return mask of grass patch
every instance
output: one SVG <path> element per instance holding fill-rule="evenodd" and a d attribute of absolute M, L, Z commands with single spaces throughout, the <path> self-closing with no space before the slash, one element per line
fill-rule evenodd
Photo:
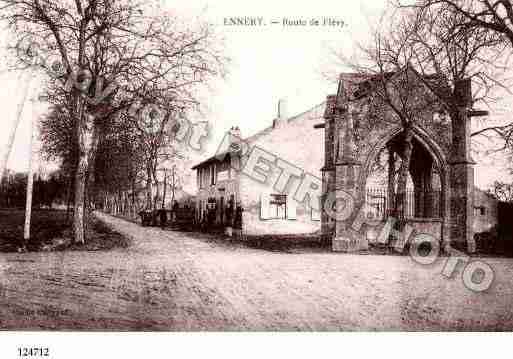
<path fill-rule="evenodd" d="M 84 250 L 88 251 L 99 250 L 107 250 L 115 248 L 125 248 L 129 246 L 129 240 L 113 230 L 93 216 L 89 218 L 86 228 L 86 242 L 84 245 L 76 244 L 72 241 L 73 236 L 70 222 L 66 220 L 66 212 L 59 210 L 39 210 L 35 209 L 32 214 L 31 233 L 31 237 L 26 246 L 28 251 L 50 251 L 73 250 Z M 24 211 L 19 209 L 0 209 L 0 252 L 15 252 L 23 245 Z"/>

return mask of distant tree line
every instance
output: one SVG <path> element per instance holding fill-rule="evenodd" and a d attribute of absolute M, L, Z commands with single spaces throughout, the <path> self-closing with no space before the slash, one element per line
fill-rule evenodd
<path fill-rule="evenodd" d="M 69 200 L 66 189 L 68 180 L 61 172 L 55 172 L 45 178 L 38 174 L 34 175 L 34 181 L 33 208 L 51 208 L 56 204 L 66 205 Z M 0 183 L 0 208 L 24 208 L 26 199 L 27 173 L 15 172 L 7 171 L 4 175 Z"/>

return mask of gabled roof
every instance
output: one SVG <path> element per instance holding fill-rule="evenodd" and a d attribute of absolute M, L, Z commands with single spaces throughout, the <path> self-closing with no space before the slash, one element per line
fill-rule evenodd
<path fill-rule="evenodd" d="M 274 129 L 273 125 L 270 125 L 270 126 L 258 132 L 243 140 L 243 141 L 248 142 L 252 142 L 265 135 L 269 133 Z M 314 106 L 309 109 L 298 114 L 286 120 L 288 124 L 290 122 L 291 122 L 300 118 L 306 114 L 313 111 L 326 105 L 326 101 L 323 101 L 323 102 L 319 104 Z"/>
<path fill-rule="evenodd" d="M 210 157 L 195 165 L 191 169 L 193 170 L 211 163 L 217 162 L 221 162 L 220 158 L 221 159 L 225 159 L 226 155 L 230 155 L 231 152 L 227 151 L 228 152 L 223 152 L 219 154 L 216 154 Z M 273 125 L 272 125 L 242 140 L 242 142 L 250 143 L 272 132 L 274 129 Z M 289 123 L 296 120 L 301 117 L 310 112 L 312 112 L 326 105 L 326 101 L 323 102 L 314 106 L 309 109 L 286 120 L 288 124 Z"/>
<path fill-rule="evenodd" d="M 231 152 L 227 151 L 220 153 L 212 156 L 193 166 L 191 169 L 194 170 L 200 167 L 202 167 L 208 164 L 215 163 L 213 162 L 218 162 L 218 163 L 222 162 L 221 159 L 223 160 L 226 159 L 226 156 L 230 156 Z"/>
<path fill-rule="evenodd" d="M 385 76 L 385 80 L 390 80 L 404 72 L 409 70 L 413 72 L 425 86 L 427 88 L 432 92 L 436 91 L 435 95 L 441 95 L 445 97 L 452 95 L 448 80 L 441 75 L 437 74 L 421 74 L 409 65 L 400 71 L 390 71 L 388 72 L 372 74 L 345 73 L 341 73 L 339 77 L 340 82 L 339 83 L 338 96 L 346 96 L 351 97 L 354 99 L 360 99 L 367 96 L 373 84 L 377 83 L 380 80 L 381 76 Z M 350 94 L 344 93 L 350 87 L 352 87 L 354 91 Z"/>

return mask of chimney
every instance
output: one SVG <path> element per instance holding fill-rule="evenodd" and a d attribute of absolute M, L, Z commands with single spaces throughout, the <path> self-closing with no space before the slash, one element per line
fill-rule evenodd
<path fill-rule="evenodd" d="M 288 117 L 287 108 L 287 103 L 286 99 L 280 99 L 278 102 L 278 110 L 277 117 L 273 122 L 273 126 L 274 128 L 281 127 L 287 124 Z"/>
<path fill-rule="evenodd" d="M 231 127 L 229 132 L 230 138 L 230 147 L 232 151 L 237 151 L 240 146 L 242 142 L 240 127 L 236 126 L 235 127 Z"/>
<path fill-rule="evenodd" d="M 237 141 L 237 139 L 240 143 L 241 137 L 241 132 L 239 127 L 237 126 L 233 127 L 231 127 L 230 130 L 231 140 L 234 141 L 234 140 Z"/>

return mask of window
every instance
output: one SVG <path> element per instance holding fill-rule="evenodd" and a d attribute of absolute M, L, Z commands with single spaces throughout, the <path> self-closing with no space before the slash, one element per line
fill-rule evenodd
<path fill-rule="evenodd" d="M 269 219 L 292 220 L 297 220 L 297 204 L 295 200 L 288 198 L 286 194 L 277 194 L 261 193 L 260 198 L 260 219 L 265 220 Z"/>
<path fill-rule="evenodd" d="M 311 220 L 314 221 L 321 221 L 321 215 L 320 211 L 318 211 L 312 208 L 311 211 Z"/>
<path fill-rule="evenodd" d="M 206 207 L 208 211 L 209 210 L 215 210 L 217 207 L 217 203 L 216 198 L 212 197 L 208 198 Z"/>
<path fill-rule="evenodd" d="M 321 221 L 321 212 L 323 209 L 327 195 L 325 193 L 318 198 L 319 202 L 319 210 L 315 210 L 314 208 L 311 208 L 311 220 L 314 221 Z"/>
<path fill-rule="evenodd" d="M 199 174 L 199 185 L 200 189 L 206 188 L 205 187 L 207 182 L 206 178 L 207 172 L 207 168 L 201 168 L 198 170 Z"/>
<path fill-rule="evenodd" d="M 270 198 L 269 213 L 269 218 L 276 219 L 286 219 L 287 217 L 287 196 L 282 194 L 271 194 Z"/>
<path fill-rule="evenodd" d="M 211 185 L 215 185 L 216 183 L 217 172 L 216 171 L 216 166 L 214 163 L 211 167 L 210 165 L 210 183 Z"/>
<path fill-rule="evenodd" d="M 486 214 L 486 207 L 482 206 L 477 206 L 479 207 L 474 207 L 474 215 L 476 216 L 480 215 L 481 216 L 485 216 Z"/>
<path fill-rule="evenodd" d="M 228 180 L 231 178 L 230 171 L 230 166 L 231 168 L 229 161 L 225 161 L 218 164 L 217 165 L 217 175 L 216 182 L 219 182 Z"/>

